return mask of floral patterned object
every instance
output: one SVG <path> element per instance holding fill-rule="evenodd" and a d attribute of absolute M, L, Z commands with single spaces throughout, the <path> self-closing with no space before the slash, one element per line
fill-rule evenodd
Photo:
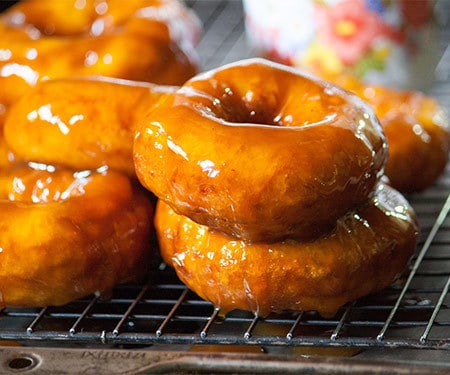
<path fill-rule="evenodd" d="M 438 48 L 433 15 L 433 2 L 428 0 L 244 0 L 248 40 L 262 55 L 287 64 L 304 67 L 324 76 L 346 73 L 351 73 L 370 82 L 393 85 L 408 88 L 423 88 L 432 83 Z"/>

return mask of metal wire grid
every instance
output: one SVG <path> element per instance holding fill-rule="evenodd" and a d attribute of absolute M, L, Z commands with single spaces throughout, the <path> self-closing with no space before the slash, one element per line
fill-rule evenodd
<path fill-rule="evenodd" d="M 232 1 L 222 0 L 214 1 L 190 0 L 187 3 L 199 17 L 203 23 L 204 35 L 197 47 L 198 52 L 201 57 L 202 68 L 206 70 L 241 59 L 252 56 L 252 51 L 246 42 L 245 31 L 244 15 L 241 1 L 231 0 Z"/>
<path fill-rule="evenodd" d="M 185 288 L 170 269 L 161 269 L 151 274 L 146 285 L 123 285 L 115 288 L 110 299 L 105 301 L 95 297 L 78 300 L 64 306 L 39 309 L 19 309 L 7 308 L 0 311 L 0 340 L 13 340 L 30 345 L 40 342 L 92 345 L 99 344 L 135 346 L 157 344 L 187 344 L 255 345 L 263 347 L 309 346 L 324 347 L 380 347 L 450 349 L 450 306 L 448 292 L 450 281 L 450 222 L 449 213 L 450 169 L 435 186 L 422 194 L 410 196 L 410 201 L 418 214 L 422 230 L 421 240 L 409 273 L 394 285 L 379 293 L 359 300 L 342 308 L 333 319 L 324 319 L 314 312 L 273 314 L 263 319 L 241 311 L 232 312 L 224 317 L 209 303 L 204 301 Z M 241 2 L 236 1 L 188 1 L 204 22 L 205 36 L 198 46 L 205 69 L 251 55 L 245 45 Z M 440 98 L 449 99 L 449 86 L 442 79 L 435 89 Z M 444 60 L 441 73 L 445 75 L 447 64 Z"/>

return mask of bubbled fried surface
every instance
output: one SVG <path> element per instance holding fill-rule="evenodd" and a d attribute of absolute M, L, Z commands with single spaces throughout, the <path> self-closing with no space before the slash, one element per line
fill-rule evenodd
<path fill-rule="evenodd" d="M 341 217 L 331 232 L 313 241 L 304 242 L 289 240 L 273 243 L 254 243 L 234 238 L 198 224 L 186 217 L 178 214 L 162 201 L 158 202 L 155 218 L 155 225 L 163 257 L 175 270 L 182 281 L 191 289 L 203 298 L 210 301 L 224 313 L 236 309 L 249 310 L 261 316 L 283 310 L 316 310 L 324 316 L 331 316 L 345 303 L 386 287 L 402 273 L 414 251 L 417 239 L 417 226 L 414 212 L 400 193 L 381 183 L 376 190 L 376 195 L 365 204 Z"/>

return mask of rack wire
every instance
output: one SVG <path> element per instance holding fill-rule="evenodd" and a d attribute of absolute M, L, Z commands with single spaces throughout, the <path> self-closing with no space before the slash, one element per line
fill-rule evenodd
<path fill-rule="evenodd" d="M 315 312 L 308 311 L 297 313 L 289 312 L 272 314 L 265 318 L 256 317 L 247 312 L 235 311 L 223 316 L 219 310 L 190 291 L 180 282 L 173 271 L 163 265 L 150 274 L 146 284 L 130 284 L 117 286 L 108 300 L 93 296 L 75 301 L 63 306 L 38 309 L 3 308 L 0 312 L 0 339 L 27 345 L 51 345 L 118 347 L 134 348 L 162 345 L 166 348 L 193 347 L 197 345 L 208 345 L 256 347 L 268 352 L 283 348 L 313 347 L 354 348 L 358 351 L 366 348 L 401 348 L 430 349 L 442 352 L 450 351 L 450 222 L 450 168 L 435 185 L 423 193 L 411 195 L 408 198 L 418 215 L 421 231 L 420 241 L 409 271 L 389 288 L 344 306 L 332 319 L 324 319 Z M 205 69 L 252 55 L 245 43 L 242 4 L 238 1 L 199 1 L 187 1 L 204 22 L 205 35 L 198 47 Z M 450 108 L 450 58 L 446 30 L 444 54 L 438 69 L 442 75 L 431 93 L 438 97 L 446 108 Z"/>

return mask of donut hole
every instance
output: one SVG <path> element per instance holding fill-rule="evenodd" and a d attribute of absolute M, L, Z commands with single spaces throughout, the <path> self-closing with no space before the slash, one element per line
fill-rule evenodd
<path fill-rule="evenodd" d="M 341 109 L 344 102 L 343 98 L 338 92 L 302 79 L 296 79 L 294 83 L 283 80 L 276 82 L 268 82 L 263 92 L 257 88 L 260 84 L 251 82 L 246 85 L 241 82 L 237 85 L 230 82 L 219 87 L 213 87 L 209 93 L 211 97 L 206 105 L 206 112 L 213 116 L 226 122 L 237 124 L 250 124 L 286 127 L 300 127 L 308 125 L 321 124 L 335 118 Z"/>
<path fill-rule="evenodd" d="M 282 126 L 278 112 L 280 100 L 278 93 L 269 92 L 262 95 L 257 95 L 254 91 L 250 90 L 246 91 L 243 95 L 235 94 L 234 91 L 227 87 L 224 90 L 220 100 L 217 99 L 213 100 L 214 109 L 212 112 L 219 118 L 232 123 L 244 123 L 264 125 L 275 126 Z"/>

